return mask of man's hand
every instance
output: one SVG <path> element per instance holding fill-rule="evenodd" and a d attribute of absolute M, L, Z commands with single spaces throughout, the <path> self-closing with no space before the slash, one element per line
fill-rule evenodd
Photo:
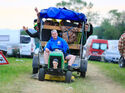
<path fill-rule="evenodd" d="M 44 50 L 48 53 L 49 53 L 49 49 L 47 48 Z"/>
<path fill-rule="evenodd" d="M 36 13 L 40 13 L 38 11 L 38 8 L 36 6 L 35 9 Z"/>
<path fill-rule="evenodd" d="M 24 31 L 28 30 L 28 27 L 23 26 L 23 30 L 26 30 Z"/>
<path fill-rule="evenodd" d="M 37 14 L 37 18 L 38 16 L 39 18 L 40 14 L 37 7 L 35 7 L 35 10 Z"/>

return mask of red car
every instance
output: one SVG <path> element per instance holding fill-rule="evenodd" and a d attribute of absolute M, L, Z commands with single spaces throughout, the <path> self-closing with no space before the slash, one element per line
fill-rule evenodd
<path fill-rule="evenodd" d="M 101 61 L 101 57 L 103 52 L 107 49 L 108 49 L 108 40 L 100 39 L 93 39 L 90 46 L 89 51 L 89 60 L 94 60 Z"/>

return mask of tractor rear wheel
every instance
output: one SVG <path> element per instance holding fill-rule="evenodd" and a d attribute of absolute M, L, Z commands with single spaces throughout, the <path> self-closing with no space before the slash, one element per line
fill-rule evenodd
<path fill-rule="evenodd" d="M 87 66 L 87 60 L 83 59 L 81 59 L 80 66 L 80 75 L 81 77 L 85 77 L 86 76 Z"/>

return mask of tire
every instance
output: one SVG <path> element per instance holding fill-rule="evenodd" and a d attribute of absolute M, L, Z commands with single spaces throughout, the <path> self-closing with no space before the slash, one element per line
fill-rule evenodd
<path fill-rule="evenodd" d="M 125 67 L 125 61 L 123 57 L 121 57 L 118 63 L 119 63 L 119 67 L 121 68 Z"/>
<path fill-rule="evenodd" d="M 81 59 L 80 66 L 80 76 L 84 78 L 86 76 L 87 66 L 87 60 L 83 59 Z"/>
<path fill-rule="evenodd" d="M 38 68 L 33 68 L 33 74 L 34 74 L 38 73 Z"/>
<path fill-rule="evenodd" d="M 85 78 L 86 74 L 86 72 L 82 72 L 80 73 L 80 77 L 81 77 Z"/>
<path fill-rule="evenodd" d="M 103 58 L 102 56 L 100 61 L 102 62 L 105 62 L 104 56 Z"/>
<path fill-rule="evenodd" d="M 32 62 L 32 67 L 35 68 L 39 68 L 38 56 L 35 56 L 34 54 Z"/>
<path fill-rule="evenodd" d="M 40 68 L 38 78 L 40 81 L 44 81 L 45 77 L 45 72 L 44 68 Z"/>
<path fill-rule="evenodd" d="M 71 83 L 72 73 L 71 71 L 67 71 L 66 73 L 65 80 L 66 83 Z"/>

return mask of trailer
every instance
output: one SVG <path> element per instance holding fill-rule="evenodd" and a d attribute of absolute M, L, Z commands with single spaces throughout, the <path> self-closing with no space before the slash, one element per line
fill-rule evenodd
<path fill-rule="evenodd" d="M 16 30 L 5 29 L 1 30 L 0 31 L 0 46 L 6 47 L 7 51 L 7 55 L 10 56 L 18 56 L 19 55 L 20 41 L 20 31 Z"/>

